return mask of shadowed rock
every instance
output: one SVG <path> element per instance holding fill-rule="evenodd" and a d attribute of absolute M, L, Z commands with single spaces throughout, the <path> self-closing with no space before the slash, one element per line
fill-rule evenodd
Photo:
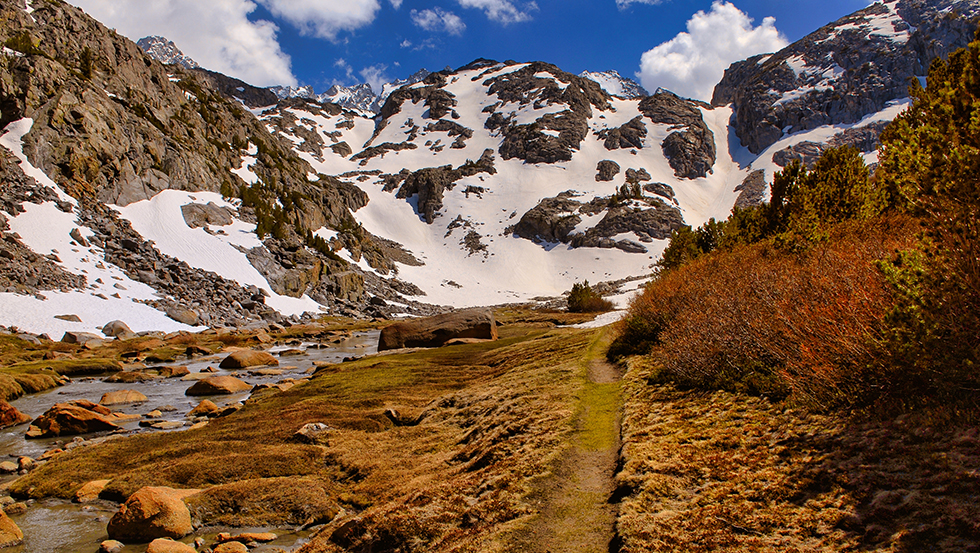
<path fill-rule="evenodd" d="M 415 321 L 399 322 L 382 329 L 378 349 L 380 351 L 410 347 L 438 347 L 444 345 L 447 341 L 458 338 L 473 338 L 489 340 L 496 340 L 498 336 L 494 316 L 490 309 L 471 309 L 427 318 Z"/>

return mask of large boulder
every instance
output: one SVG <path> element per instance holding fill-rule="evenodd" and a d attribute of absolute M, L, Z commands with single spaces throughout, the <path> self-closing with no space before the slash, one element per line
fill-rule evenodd
<path fill-rule="evenodd" d="M 186 391 L 184 395 L 192 396 L 228 395 L 251 390 L 252 386 L 245 382 L 237 378 L 230 376 L 216 376 L 199 380 Z"/>
<path fill-rule="evenodd" d="M 68 331 L 63 336 L 62 341 L 63 343 L 76 344 L 84 346 L 99 346 L 104 342 L 104 338 L 93 333 L 84 332 Z"/>
<path fill-rule="evenodd" d="M 257 366 L 279 365 L 279 361 L 273 356 L 267 352 L 252 350 L 244 350 L 234 352 L 227 357 L 220 363 L 219 367 L 225 369 L 242 369 Z"/>
<path fill-rule="evenodd" d="M 183 499 L 200 490 L 178 490 L 167 487 L 143 487 L 130 496 L 108 523 L 107 531 L 110 538 L 122 541 L 148 542 L 160 538 L 180 538 L 192 532 L 193 528 L 190 513 Z"/>
<path fill-rule="evenodd" d="M 438 347 L 455 338 L 473 338 L 489 340 L 496 340 L 498 336 L 495 320 L 490 309 L 480 308 L 460 311 L 413 321 L 400 322 L 389 326 L 382 330 L 379 341 L 378 350 L 380 351 L 410 347 Z"/>
<path fill-rule="evenodd" d="M 33 421 L 26 434 L 28 439 L 84 434 L 93 432 L 112 431 L 120 428 L 113 420 L 111 411 L 106 407 L 84 400 L 77 400 L 72 402 L 55 404 L 45 413 Z"/>
<path fill-rule="evenodd" d="M 14 522 L 0 508 L 0 549 L 16 546 L 23 542 L 24 534 Z"/>
<path fill-rule="evenodd" d="M 147 401 L 148 397 L 138 391 L 132 390 L 117 390 L 119 391 L 106 392 L 100 400 L 99 404 L 106 406 L 139 403 Z"/>
<path fill-rule="evenodd" d="M 19 411 L 19 410 L 3 400 L 0 400 L 0 428 L 5 428 L 25 423 L 30 421 L 31 417 Z"/>
<path fill-rule="evenodd" d="M 103 334 L 108 337 L 114 337 L 123 340 L 129 339 L 137 337 L 137 335 L 125 322 L 118 320 L 107 323 L 102 329 Z"/>

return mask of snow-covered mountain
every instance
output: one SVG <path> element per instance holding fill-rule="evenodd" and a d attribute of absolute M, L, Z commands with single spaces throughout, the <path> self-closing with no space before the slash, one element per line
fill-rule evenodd
<path fill-rule="evenodd" d="M 619 96 L 625 99 L 634 99 L 646 96 L 650 94 L 640 85 L 633 80 L 622 76 L 615 70 L 602 72 L 595 72 L 585 71 L 579 74 L 579 76 L 591 79 L 597 82 L 607 92 L 612 95 Z"/>
<path fill-rule="evenodd" d="M 142 51 L 66 4 L 48 1 L 28 15 L 16 1 L 0 0 L 5 21 L 0 40 L 28 28 L 45 45 L 65 44 L 65 50 L 16 52 L 0 58 L 0 74 L 15 71 L 30 78 L 0 92 L 2 136 L 0 140 L 0 224 L 0 323 L 35 331 L 90 330 L 115 318 L 130 317 L 130 327 L 187 328 L 196 325 L 244 324 L 312 311 L 377 316 L 426 312 L 430 304 L 456 306 L 497 304 L 559 295 L 576 282 L 622 281 L 649 274 L 673 229 L 727 216 L 732 206 L 762 202 L 774 173 L 794 156 L 809 161 L 828 144 L 857 144 L 875 162 L 878 132 L 907 105 L 903 87 L 933 59 L 967 43 L 980 0 L 897 0 L 873 6 L 827 26 L 782 51 L 732 65 L 710 104 L 684 99 L 662 90 L 643 96 L 615 73 L 573 75 L 547 63 L 503 63 L 481 59 L 461 68 L 418 76 L 418 82 L 387 85 L 369 111 L 360 104 L 339 105 L 306 89 L 283 91 L 277 106 L 272 92 L 198 69 L 146 64 Z M 50 58 L 73 67 L 85 47 L 95 60 L 89 79 L 76 70 L 59 81 L 60 102 L 38 103 L 52 80 Z M 66 41 L 68 23 L 92 41 Z M 355 96 L 338 87 L 332 99 Z M 53 318 L 71 313 L 82 322 Z"/>
<path fill-rule="evenodd" d="M 148 36 L 139 40 L 137 44 L 140 48 L 153 58 L 165 64 L 176 64 L 188 69 L 192 69 L 200 67 L 198 63 L 181 51 L 174 42 L 160 36 Z"/>
<path fill-rule="evenodd" d="M 339 105 L 344 108 L 361 112 L 366 115 L 372 116 L 378 112 L 389 95 L 395 90 L 402 86 L 414 84 L 421 81 L 431 73 L 425 69 L 422 69 L 405 79 L 399 79 L 382 85 L 382 90 L 380 94 L 376 93 L 369 84 L 365 83 L 350 86 L 346 86 L 337 84 L 330 87 L 325 93 L 317 95 L 312 86 L 305 86 L 296 88 L 276 86 L 270 89 L 281 100 L 295 98 L 315 100 L 321 103 L 331 103 Z"/>

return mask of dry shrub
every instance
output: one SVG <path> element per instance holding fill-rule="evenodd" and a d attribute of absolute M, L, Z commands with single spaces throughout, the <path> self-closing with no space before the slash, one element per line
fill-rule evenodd
<path fill-rule="evenodd" d="M 655 355 L 662 364 L 662 377 L 686 386 L 716 388 L 759 394 L 777 398 L 789 396 L 813 407 L 829 408 L 851 401 L 861 381 L 861 371 L 876 357 L 874 342 L 881 334 L 883 317 L 894 304 L 890 289 L 876 262 L 913 245 L 916 226 L 910 218 L 844 224 L 835 228 L 832 237 L 803 254 L 786 254 L 763 244 L 741 247 L 731 252 L 711 254 L 674 271 L 667 272 L 634 301 L 622 326 L 627 336 L 634 330 L 633 341 L 644 339 L 634 328 L 646 326 L 658 333 L 646 340 L 657 345 Z"/>

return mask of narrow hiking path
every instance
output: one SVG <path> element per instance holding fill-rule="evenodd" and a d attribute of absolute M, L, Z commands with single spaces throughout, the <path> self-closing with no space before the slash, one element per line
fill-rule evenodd
<path fill-rule="evenodd" d="M 609 501 L 615 490 L 615 479 L 620 449 L 621 395 L 621 375 L 619 369 L 605 360 L 605 354 L 612 339 L 610 330 L 599 332 L 583 361 L 584 383 L 576 414 L 576 426 L 571 445 L 560 461 L 553 475 L 545 485 L 541 498 L 540 515 L 535 524 L 534 532 L 536 539 L 531 551 L 554 553 L 608 553 L 615 536 L 615 524 L 619 508 Z"/>

